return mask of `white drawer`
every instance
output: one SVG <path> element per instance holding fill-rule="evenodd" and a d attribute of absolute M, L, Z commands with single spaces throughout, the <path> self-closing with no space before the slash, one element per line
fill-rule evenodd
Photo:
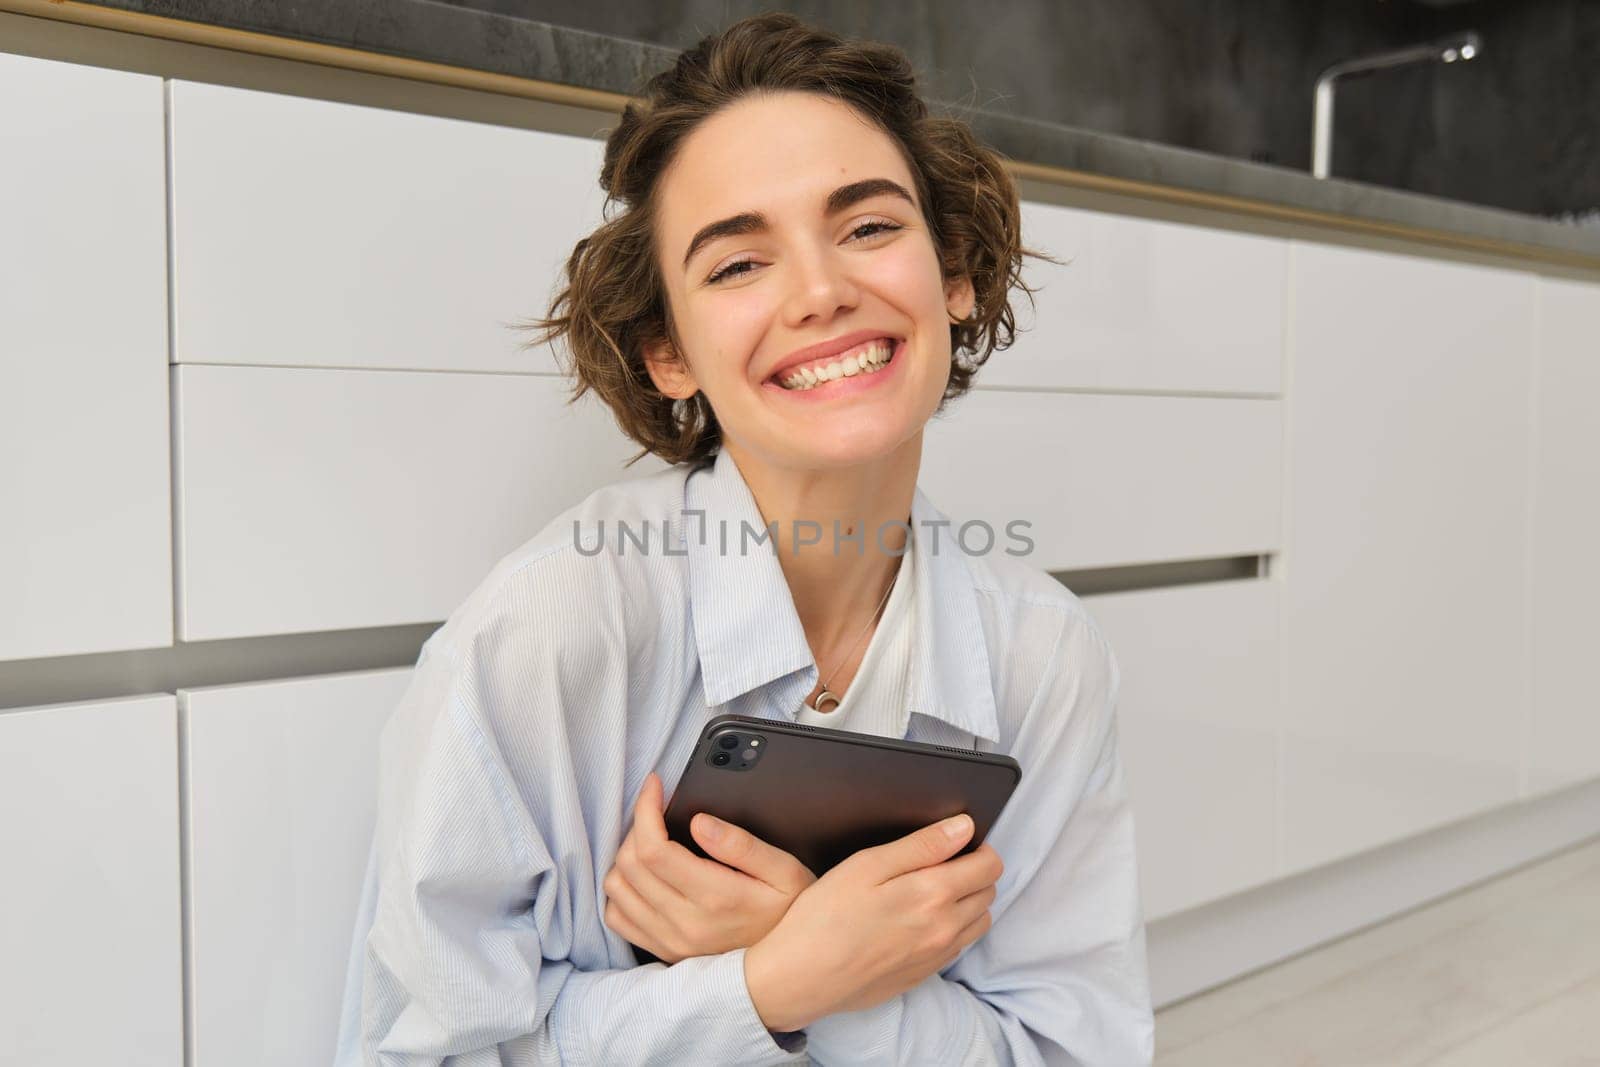
<path fill-rule="evenodd" d="M 1294 250 L 1292 416 L 1287 427 L 1289 501 L 1284 552 L 1285 686 L 1283 765 L 1284 873 L 1293 873 L 1515 801 L 1528 718 L 1528 537 L 1535 284 L 1526 273 L 1367 250 L 1297 243 Z"/>
<path fill-rule="evenodd" d="M 165 646 L 172 638 L 162 83 L 158 78 L 0 53 L 0 294 L 0 661 Z"/>
<path fill-rule="evenodd" d="M 329 1063 L 337 1035 L 345 973 L 376 812 L 378 739 L 413 672 L 408 668 L 182 691 L 187 782 L 191 1053 L 193 1067 L 266 1067 L 278 1064 Z"/>
<path fill-rule="evenodd" d="M 1593 405 L 1600 396 L 1600 284 L 1543 278 L 1539 280 L 1539 332 L 1534 514 L 1532 629 L 1533 714 L 1527 785 L 1530 793 L 1545 792 L 1600 776 L 1600 691 L 1594 680 L 1595 649 L 1600 646 L 1600 626 L 1595 609 L 1600 596 L 1600 454 L 1600 421 L 1594 417 Z"/>
<path fill-rule="evenodd" d="M 1275 395 L 1281 391 L 1287 241 L 1178 223 L 1130 217 L 1028 201 L 1023 204 L 1023 243 L 1068 262 L 1063 267 L 1026 256 L 1023 276 L 1030 285 L 1041 287 L 1031 308 L 1025 295 L 1014 296 L 1020 334 L 1013 348 L 993 354 L 976 379 L 983 386 L 1020 386 L 1161 392 L 1204 392 Z"/>
<path fill-rule="evenodd" d="M 600 221 L 602 143 L 596 140 L 178 80 L 171 84 L 175 362 L 553 372 L 549 349 L 518 351 L 526 336 L 507 325 L 545 312 L 553 283 L 576 241 Z"/>
<path fill-rule="evenodd" d="M 544 523 L 600 485 L 662 468 L 651 456 L 625 471 L 622 463 L 636 451 L 593 395 L 569 407 L 567 380 L 546 376 L 190 366 L 173 369 L 178 428 L 180 631 L 185 641 L 442 621 L 504 555 L 531 537 Z"/>
<path fill-rule="evenodd" d="M 1075 569 L 1146 562 L 1257 554 L 1274 550 L 1279 542 L 1281 407 L 1277 400 L 976 391 L 958 400 L 927 428 L 920 482 L 936 505 L 955 521 L 983 521 L 995 530 L 997 551 L 1022 548 L 1005 530 L 1014 519 L 1031 523 L 1025 534 L 1035 542 L 1028 561 L 1045 570 Z M 981 528 L 975 528 L 966 550 L 981 550 Z"/>
<path fill-rule="evenodd" d="M 164 694 L 0 712 L 0 927 L 0 1062 L 31 1067 L 78 1067 L 89 1064 L 165 1067 L 184 1062 L 175 698 Z"/>
<path fill-rule="evenodd" d="M 1118 711 L 1122 758 L 1134 811 L 1144 909 L 1148 920 L 1163 917 L 1272 880 L 1275 871 L 1279 644 L 1277 584 L 1248 579 L 1084 597 L 1084 602 L 1115 650 L 1123 675 Z"/>

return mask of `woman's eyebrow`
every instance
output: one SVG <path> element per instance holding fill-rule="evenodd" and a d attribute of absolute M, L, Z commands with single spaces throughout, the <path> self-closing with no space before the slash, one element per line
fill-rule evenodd
<path fill-rule="evenodd" d="M 897 196 L 914 206 L 914 200 L 908 191 L 898 183 L 886 178 L 868 178 L 837 187 L 827 198 L 825 214 L 831 217 L 868 198 L 883 195 Z M 768 228 L 768 220 L 761 212 L 745 212 L 708 224 L 697 231 L 691 240 L 683 260 L 685 268 L 702 245 L 721 237 L 763 232 Z"/>

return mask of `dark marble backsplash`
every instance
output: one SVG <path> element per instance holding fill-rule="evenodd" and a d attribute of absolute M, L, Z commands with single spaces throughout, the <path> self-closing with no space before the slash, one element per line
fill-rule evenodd
<path fill-rule="evenodd" d="M 1347 81 L 1339 89 L 1335 137 L 1335 175 L 1538 215 L 1577 216 L 1600 211 L 1600 3 L 1587 0 L 1236 0 L 1227 3 L 1172 0 L 1007 0 L 999 4 L 927 0 L 887 3 L 833 0 L 769 3 L 734 0 L 442 0 L 454 6 L 556 24 L 681 49 L 739 17 L 781 8 L 836 31 L 893 42 L 909 52 L 932 96 L 1006 113 L 1304 170 L 1310 169 L 1312 89 L 1318 72 L 1336 60 L 1428 40 L 1459 29 L 1477 29 L 1484 38 L 1483 54 L 1473 62 L 1398 69 Z"/>
<path fill-rule="evenodd" d="M 932 100 L 959 107 L 983 139 L 1014 159 L 1201 192 L 1600 257 L 1600 0 L 1007 0 L 973 4 L 947 0 L 863 3 L 858 0 L 607 0 L 337 0 L 300 4 L 278 0 L 87 0 L 96 5 L 619 93 L 633 92 L 685 47 L 738 18 L 779 7 L 844 34 L 885 40 L 908 51 Z M 1484 53 L 1472 62 L 1396 69 L 1340 83 L 1333 176 L 1348 180 L 1321 182 L 1310 177 L 1312 91 L 1317 74 L 1336 61 L 1437 38 L 1467 28 L 1483 35 Z"/>
<path fill-rule="evenodd" d="M 1483 53 L 1472 62 L 1405 69 L 1352 82 L 1341 90 L 1338 134 L 1348 166 L 1335 166 L 1339 175 L 1445 197 L 1600 226 L 1600 4 L 1589 0 L 1478 0 L 1436 6 L 1410 5 L 1403 41 L 1428 40 L 1460 30 L 1476 30 L 1484 40 Z"/>

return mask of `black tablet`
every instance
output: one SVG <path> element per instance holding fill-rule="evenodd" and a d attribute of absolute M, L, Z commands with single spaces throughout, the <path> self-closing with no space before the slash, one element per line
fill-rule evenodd
<path fill-rule="evenodd" d="M 707 723 L 663 816 L 669 837 L 705 858 L 688 827 L 695 813 L 706 812 L 745 829 L 796 857 L 818 877 L 858 850 L 884 844 L 962 811 L 974 819 L 974 834 L 958 855 L 978 849 L 1020 780 L 1020 765 L 1008 756 L 768 719 L 723 714 Z"/>

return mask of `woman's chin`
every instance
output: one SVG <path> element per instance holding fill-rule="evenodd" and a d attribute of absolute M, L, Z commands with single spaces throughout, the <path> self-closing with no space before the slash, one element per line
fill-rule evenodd
<path fill-rule="evenodd" d="M 859 419 L 829 428 L 824 424 L 802 428 L 785 441 L 777 442 L 777 449 L 793 458 L 793 466 L 812 469 L 844 469 L 885 459 L 893 455 L 918 428 L 908 423 L 864 422 Z"/>

